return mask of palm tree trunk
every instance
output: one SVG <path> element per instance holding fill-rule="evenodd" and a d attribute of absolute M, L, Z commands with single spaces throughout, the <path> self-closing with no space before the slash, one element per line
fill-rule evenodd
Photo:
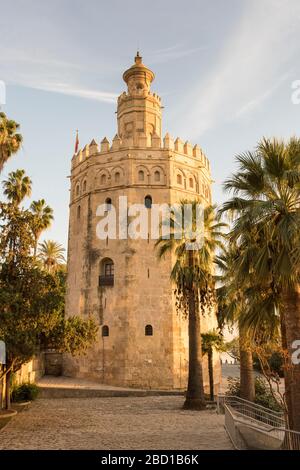
<path fill-rule="evenodd" d="M 37 252 L 38 243 L 38 239 L 39 238 L 35 237 L 34 244 L 34 258 L 36 258 Z"/>
<path fill-rule="evenodd" d="M 213 363 L 213 350 L 211 347 L 208 351 L 208 368 L 209 376 L 210 394 L 210 400 L 213 401 L 214 401 L 214 382 Z"/>
<path fill-rule="evenodd" d="M 292 378 L 291 371 L 289 367 L 284 367 L 284 371 L 285 394 L 285 400 L 287 409 L 286 424 L 289 429 L 293 429 L 293 422 L 292 405 L 291 384 Z M 284 353 L 288 351 L 286 333 L 286 327 L 284 319 L 282 313 L 280 318 L 281 326 L 281 334 L 282 348 Z"/>
<path fill-rule="evenodd" d="M 286 337 L 289 365 L 291 368 L 291 373 L 290 390 L 291 394 L 290 399 L 290 406 L 289 415 L 291 415 L 293 430 L 300 431 L 300 364 L 293 364 L 292 359 L 295 352 L 295 347 L 294 343 L 296 340 L 300 341 L 300 284 L 293 289 L 286 290 L 283 295 L 284 307 L 284 311 L 283 315 L 286 331 Z"/>
<path fill-rule="evenodd" d="M 203 381 L 202 358 L 201 330 L 200 325 L 200 314 L 196 312 L 195 296 L 192 288 L 189 293 L 189 308 L 188 319 L 189 323 L 188 327 L 189 333 L 189 361 L 188 384 L 186 399 L 184 404 L 184 408 L 193 409 L 205 409 L 205 401 Z"/>
<path fill-rule="evenodd" d="M 254 401 L 255 395 L 255 383 L 253 367 L 253 360 L 252 353 L 249 347 L 245 344 L 245 340 L 242 333 L 240 328 L 239 344 L 240 352 L 240 393 L 242 398 L 249 401 Z"/>

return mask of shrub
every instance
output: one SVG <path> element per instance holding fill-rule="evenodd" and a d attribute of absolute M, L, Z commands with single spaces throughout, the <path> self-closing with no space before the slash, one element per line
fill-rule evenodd
<path fill-rule="evenodd" d="M 39 393 L 39 388 L 36 384 L 30 383 L 23 383 L 23 384 L 15 386 L 12 391 L 12 401 L 14 402 L 18 402 L 31 401 L 36 399 Z"/>
<path fill-rule="evenodd" d="M 277 412 L 282 411 L 282 408 L 278 402 L 274 398 L 270 391 L 269 386 L 265 379 L 262 377 L 255 377 L 255 398 L 254 402 L 271 410 Z M 232 395 L 240 397 L 240 379 L 238 378 L 228 377 L 228 389 L 225 395 Z"/>
<path fill-rule="evenodd" d="M 275 351 L 270 357 L 268 361 L 270 368 L 273 372 L 278 374 L 280 378 L 284 377 L 284 369 L 283 371 L 284 360 L 283 355 L 279 352 Z M 254 369 L 260 372 L 261 372 L 261 366 L 259 361 L 256 355 L 254 353 L 253 360 L 253 365 Z"/>

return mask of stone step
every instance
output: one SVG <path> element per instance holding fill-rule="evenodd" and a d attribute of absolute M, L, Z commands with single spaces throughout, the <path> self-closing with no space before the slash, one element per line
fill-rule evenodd
<path fill-rule="evenodd" d="M 118 390 L 114 388 L 115 389 L 98 389 L 86 388 L 54 387 L 40 386 L 40 391 L 39 398 L 89 398 L 122 397 L 136 397 L 159 396 L 184 396 L 184 392 L 177 390 L 132 390 L 128 389 L 126 390 L 122 389 Z"/>

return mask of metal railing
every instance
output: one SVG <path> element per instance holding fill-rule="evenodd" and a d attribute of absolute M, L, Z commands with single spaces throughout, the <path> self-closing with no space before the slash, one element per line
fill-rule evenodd
<path fill-rule="evenodd" d="M 217 399 L 217 409 L 220 414 L 224 409 L 225 415 L 225 427 L 231 440 L 237 449 L 258 448 L 269 449 L 300 450 L 300 432 L 293 431 L 286 428 L 284 416 L 283 412 L 276 412 L 257 404 L 250 402 L 239 397 L 233 396 L 220 395 Z"/>
<path fill-rule="evenodd" d="M 241 398 L 236 396 L 225 396 L 221 397 L 217 397 L 223 399 L 223 406 L 226 404 L 231 406 L 234 409 L 236 414 L 240 414 L 248 417 L 251 419 L 259 421 L 273 427 L 285 427 L 285 421 L 283 412 L 279 412 L 273 411 L 265 407 L 260 405 Z"/>

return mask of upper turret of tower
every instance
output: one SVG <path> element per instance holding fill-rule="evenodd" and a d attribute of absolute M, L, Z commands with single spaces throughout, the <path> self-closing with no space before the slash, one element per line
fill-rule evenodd
<path fill-rule="evenodd" d="M 153 81 L 155 76 L 153 72 L 142 63 L 142 58 L 139 54 L 139 51 L 135 57 L 135 63 L 128 69 L 123 73 L 123 78 L 127 85 L 129 95 L 134 96 L 143 96 L 145 97 L 149 94 L 151 82 Z"/>
<path fill-rule="evenodd" d="M 147 67 L 143 64 L 141 55 L 137 51 L 134 64 L 124 72 L 123 78 L 127 85 L 127 92 L 123 92 L 118 99 L 117 117 L 118 119 L 118 135 L 122 141 L 126 141 L 129 145 L 139 146 L 141 145 L 146 146 L 151 144 L 153 138 L 161 139 L 161 101 L 158 95 L 150 92 L 150 86 L 154 78 L 154 73 Z"/>
<path fill-rule="evenodd" d="M 129 149 L 141 150 L 151 149 L 156 152 L 162 152 L 163 158 L 167 158 L 171 155 L 190 157 L 209 174 L 210 170 L 209 166 L 209 162 L 202 150 L 198 145 L 193 146 L 188 142 L 183 140 L 178 137 L 175 140 L 167 133 L 162 140 L 162 110 L 161 99 L 156 93 L 151 91 L 150 87 L 155 77 L 154 73 L 143 63 L 142 58 L 138 51 L 134 59 L 134 64 L 123 73 L 123 78 L 127 86 L 127 90 L 122 92 L 118 97 L 117 106 L 117 131 L 111 143 L 106 138 L 102 139 L 100 144 L 93 140 L 90 144 L 85 146 L 82 150 L 76 152 L 73 158 L 72 167 L 74 168 L 79 164 L 86 162 L 87 158 L 101 156 L 101 163 L 104 164 L 104 155 L 108 153 L 108 158 L 111 159 L 114 152 L 120 152 L 126 155 L 130 155 Z M 120 156 L 114 155 L 115 159 Z"/>

